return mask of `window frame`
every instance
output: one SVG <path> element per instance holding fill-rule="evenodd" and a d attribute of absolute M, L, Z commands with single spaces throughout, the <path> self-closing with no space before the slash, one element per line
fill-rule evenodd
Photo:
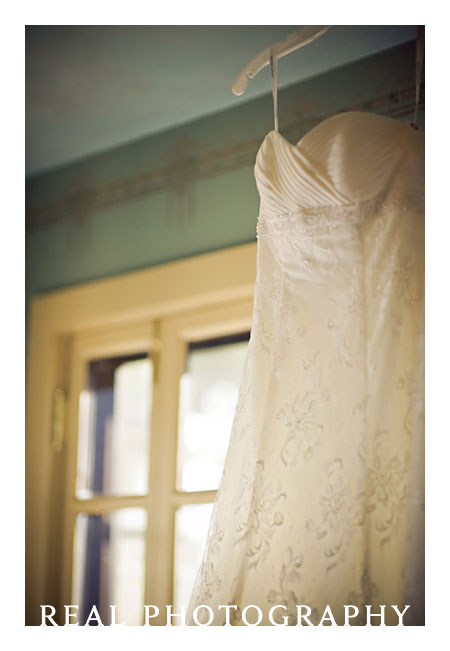
<path fill-rule="evenodd" d="M 160 607 L 161 618 L 153 621 L 158 626 L 165 617 L 165 604 L 172 604 L 175 511 L 182 504 L 213 502 L 217 491 L 180 492 L 176 490 L 176 481 L 179 377 L 184 370 L 188 342 L 243 332 L 251 329 L 256 268 L 256 243 L 250 243 L 165 264 L 159 266 L 34 297 L 31 301 L 27 369 L 26 426 L 26 625 L 40 625 L 40 604 L 53 604 L 56 608 L 56 621 L 63 624 L 63 605 L 71 603 L 72 545 L 76 512 L 106 512 L 118 506 L 145 506 L 148 512 L 145 593 L 144 602 Z M 157 366 L 152 402 L 149 481 L 148 495 L 116 497 L 96 496 L 88 500 L 77 500 L 75 493 L 79 392 L 86 382 L 86 365 L 90 359 L 146 351 Z M 52 448 L 52 410 L 54 391 L 61 388 L 66 392 L 65 441 L 62 451 Z"/>

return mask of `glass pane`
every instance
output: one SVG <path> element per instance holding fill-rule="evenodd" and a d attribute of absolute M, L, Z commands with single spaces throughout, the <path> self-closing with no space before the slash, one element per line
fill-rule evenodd
<path fill-rule="evenodd" d="M 181 376 L 179 415 L 177 488 L 184 491 L 213 490 L 218 488 L 222 472 L 238 395 L 238 391 L 249 339 L 249 332 L 243 335 L 189 345 L 185 374 Z"/>
<path fill-rule="evenodd" d="M 174 606 L 184 605 L 187 607 L 191 594 L 196 574 L 201 562 L 207 536 L 208 528 L 214 504 L 197 504 L 195 505 L 186 505 L 179 508 L 176 513 L 175 526 L 175 555 L 174 578 Z M 179 611 L 174 609 L 174 613 Z"/>
<path fill-rule="evenodd" d="M 152 389 L 152 361 L 146 356 L 136 356 L 92 361 L 89 365 L 89 389 L 80 394 L 79 414 L 78 472 L 76 493 L 79 498 L 89 498 L 96 494 L 122 495 L 127 494 L 138 495 L 147 493 L 149 453 L 150 420 Z"/>
<path fill-rule="evenodd" d="M 78 604 L 78 621 L 81 626 L 85 624 L 93 605 L 97 607 L 102 623 L 106 625 L 110 625 L 110 605 L 117 605 L 116 614 L 116 623 L 124 622 L 128 625 L 143 625 L 143 615 L 145 571 L 145 553 L 146 513 L 144 509 L 136 508 L 128 508 L 101 515 L 79 514 L 76 521 L 74 547 L 73 604 Z M 94 621 L 89 625 L 97 625 Z"/>

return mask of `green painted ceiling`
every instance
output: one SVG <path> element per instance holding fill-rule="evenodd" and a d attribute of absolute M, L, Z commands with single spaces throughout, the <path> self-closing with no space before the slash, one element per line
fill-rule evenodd
<path fill-rule="evenodd" d="M 26 26 L 26 173 L 31 176 L 135 139 L 165 130 L 237 105 L 271 91 L 269 67 L 263 69 L 249 85 L 244 95 L 237 97 L 232 94 L 231 86 L 241 69 L 260 51 L 298 29 L 300 25 L 214 26 Z M 279 87 L 283 87 L 416 38 L 416 26 L 334 26 L 315 42 L 279 60 Z"/>

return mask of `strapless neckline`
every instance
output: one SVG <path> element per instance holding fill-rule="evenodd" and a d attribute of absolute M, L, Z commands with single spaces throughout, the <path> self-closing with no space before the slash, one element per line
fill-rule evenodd
<path fill-rule="evenodd" d="M 329 116 L 310 129 L 294 144 L 290 141 L 278 131 L 273 129 L 268 132 L 263 139 L 257 153 L 257 157 L 267 139 L 272 136 L 280 139 L 285 145 L 293 150 L 301 150 L 301 147 L 307 138 L 316 134 L 322 128 L 326 127 L 331 121 L 335 121 L 343 117 L 347 118 L 350 116 L 358 117 L 363 115 L 365 120 L 368 116 L 379 118 L 402 125 L 411 133 L 413 137 L 418 137 L 423 138 L 424 132 L 420 129 L 415 129 L 410 122 L 403 122 L 393 117 L 367 111 L 360 111 L 354 110 L 352 111 L 343 111 Z"/>
<path fill-rule="evenodd" d="M 281 215 L 326 206 L 358 204 L 378 196 L 387 190 L 390 182 L 402 183 L 397 174 L 405 174 L 409 179 L 408 166 L 423 155 L 424 143 L 424 131 L 414 129 L 410 123 L 388 116 L 365 111 L 344 111 L 328 117 L 309 130 L 294 145 L 279 132 L 273 129 L 267 133 L 258 150 L 254 167 L 254 172 L 260 199 L 260 215 Z"/>

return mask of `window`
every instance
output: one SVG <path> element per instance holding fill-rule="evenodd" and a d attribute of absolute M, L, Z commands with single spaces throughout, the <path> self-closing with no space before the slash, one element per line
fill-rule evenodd
<path fill-rule="evenodd" d="M 116 329 L 102 358 L 97 347 L 102 341 L 102 333 L 77 337 L 75 345 L 80 360 L 82 383 L 76 391 L 78 400 L 76 456 L 69 462 L 76 466 L 74 492 L 70 500 L 74 517 L 69 526 L 72 546 L 71 603 L 79 605 L 79 621 L 84 624 L 95 604 L 104 624 L 110 623 L 110 604 L 117 605 L 117 618 L 132 626 L 143 624 L 144 603 L 156 604 L 156 580 L 165 589 L 166 599 L 162 609 L 168 604 L 187 606 L 204 546 L 213 503 L 222 473 L 250 332 L 244 331 L 203 339 L 197 338 L 206 324 L 220 331 L 233 328 L 217 310 L 195 312 L 184 318 L 157 322 L 164 340 L 156 356 L 159 383 L 155 384 L 151 341 L 148 351 L 120 354 L 130 342 L 130 332 Z M 228 312 L 239 314 L 240 305 L 228 306 Z M 152 327 L 142 325 L 143 334 Z"/>
<path fill-rule="evenodd" d="M 179 403 L 174 446 L 170 439 L 171 429 L 161 422 L 159 453 L 152 454 L 151 416 L 153 400 L 153 365 L 151 351 L 90 359 L 102 335 L 78 338 L 77 347 L 83 359 L 83 384 L 78 391 L 78 411 L 76 469 L 75 493 L 72 500 L 74 520 L 71 524 L 73 540 L 71 603 L 79 605 L 79 621 L 84 624 L 95 604 L 103 624 L 110 623 L 110 604 L 117 605 L 117 618 L 131 625 L 141 625 L 144 611 L 146 559 L 154 566 L 166 565 L 166 576 L 159 579 L 168 584 L 166 591 L 177 613 L 180 605 L 187 605 L 204 546 L 214 498 L 221 478 L 249 337 L 249 331 L 202 340 L 185 341 L 184 325 L 203 321 L 202 314 L 197 312 L 162 329 L 168 334 L 157 363 L 165 362 L 165 354 L 180 350 L 182 367 L 172 358 L 173 367 L 163 366 L 178 382 L 166 383 L 167 389 L 159 392 L 158 400 L 165 404 Z M 164 463 L 174 469 L 172 485 L 149 480 Z M 174 542 L 173 550 L 153 547 L 151 541 L 157 538 Z M 115 347 L 118 352 L 127 334 L 115 333 Z M 147 539 L 149 524 L 154 534 Z M 151 595 L 153 590 L 150 584 L 146 591 Z"/>
<path fill-rule="evenodd" d="M 106 508 L 94 498 L 101 496 L 134 496 L 147 494 L 149 458 L 152 363 L 150 358 L 145 354 L 95 360 L 87 364 L 87 388 L 80 392 L 79 401 L 77 470 L 75 494 L 81 500 L 89 500 L 81 505 L 75 519 L 73 550 L 72 603 L 78 604 L 80 622 L 86 621 L 94 604 L 97 608 L 103 623 L 107 623 L 110 615 L 109 604 L 120 604 L 121 615 L 128 624 L 140 625 L 143 609 L 145 570 L 145 543 L 147 524 L 146 508 L 120 508 L 120 500 L 111 500 Z M 89 507 L 91 512 L 82 512 L 83 506 Z"/>

